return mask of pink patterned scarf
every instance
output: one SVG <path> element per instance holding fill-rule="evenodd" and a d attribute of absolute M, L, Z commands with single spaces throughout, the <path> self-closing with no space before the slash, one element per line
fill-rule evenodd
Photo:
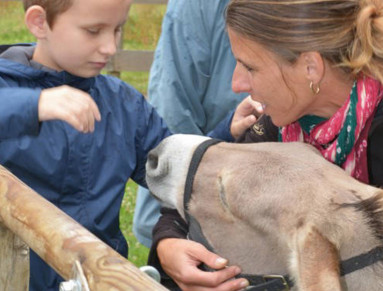
<path fill-rule="evenodd" d="M 365 76 L 358 79 L 351 92 L 350 96 L 344 104 L 331 118 L 312 127 L 309 132 L 303 131 L 299 120 L 280 129 L 281 138 L 283 142 L 287 142 L 300 141 L 312 144 L 318 149 L 327 160 L 340 166 L 344 169 L 352 176 L 362 182 L 369 183 L 367 163 L 367 140 L 369 129 L 377 107 L 383 96 L 383 86 L 377 81 Z"/>

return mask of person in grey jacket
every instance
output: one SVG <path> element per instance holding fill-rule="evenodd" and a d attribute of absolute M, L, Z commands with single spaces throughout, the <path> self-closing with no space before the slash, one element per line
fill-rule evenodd
<path fill-rule="evenodd" d="M 148 92 L 150 102 L 157 111 L 165 120 L 170 130 L 174 133 L 181 133 L 205 135 L 216 126 L 221 119 L 240 102 L 247 94 L 233 92 L 231 88 L 231 80 L 235 65 L 235 60 L 232 54 L 224 22 L 224 10 L 229 0 L 169 0 L 167 10 L 162 25 L 162 32 L 155 53 L 154 61 L 151 68 L 149 81 Z M 143 187 L 139 187 L 137 196 L 133 227 L 133 231 L 138 240 L 145 246 L 150 247 L 152 240 L 152 230 L 159 217 L 159 203 L 151 197 L 149 191 Z"/>

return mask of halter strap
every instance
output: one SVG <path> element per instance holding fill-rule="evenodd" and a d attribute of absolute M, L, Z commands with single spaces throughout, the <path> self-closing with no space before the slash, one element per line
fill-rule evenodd
<path fill-rule="evenodd" d="M 190 218 L 189 214 L 187 213 L 189 200 L 191 199 L 191 196 L 194 179 L 200 162 L 201 161 L 204 154 L 209 147 L 216 144 L 221 142 L 221 140 L 215 139 L 208 139 L 200 144 L 196 149 L 193 154 L 191 162 L 189 166 L 189 167 L 186 179 L 184 193 L 184 203 L 185 217 L 188 224 L 189 224 Z"/>

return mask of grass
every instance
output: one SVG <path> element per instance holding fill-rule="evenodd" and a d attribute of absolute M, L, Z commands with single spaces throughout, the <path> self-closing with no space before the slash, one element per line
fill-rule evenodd
<path fill-rule="evenodd" d="M 154 49 L 160 34 L 162 19 L 166 9 L 165 5 L 134 4 L 131 8 L 129 15 L 129 19 L 124 28 L 123 45 L 123 49 L 151 50 Z M 0 0 L 0 44 L 6 44 L 28 42 L 35 42 L 34 37 L 29 33 L 24 24 L 23 18 L 24 16 L 21 2 L 8 1 Z M 138 242 L 132 232 L 133 211 L 135 206 L 137 185 L 131 180 L 127 183 L 125 193 L 120 212 L 120 227 L 129 244 L 129 260 L 137 266 L 145 265 L 147 260 L 148 249 Z M 121 79 L 132 85 L 145 95 L 147 90 L 148 72 L 122 72 Z"/>

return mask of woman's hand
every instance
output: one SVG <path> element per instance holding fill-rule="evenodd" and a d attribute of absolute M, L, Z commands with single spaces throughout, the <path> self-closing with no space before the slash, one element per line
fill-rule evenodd
<path fill-rule="evenodd" d="M 240 136 L 251 126 L 256 122 L 258 117 L 263 113 L 263 109 L 260 103 L 253 100 L 248 96 L 238 105 L 234 114 L 231 125 L 230 130 L 232 135 L 236 140 Z"/>
<path fill-rule="evenodd" d="M 157 247 L 157 253 L 163 269 L 178 285 L 184 291 L 190 291 L 195 290 L 202 291 L 206 290 L 217 291 L 229 291 L 240 290 L 248 286 L 249 282 L 245 279 L 234 279 L 234 277 L 241 272 L 240 268 L 236 266 L 227 266 L 228 261 L 209 251 L 202 245 L 198 243 L 184 239 L 168 238 L 160 241 Z M 198 267 L 202 262 L 211 268 L 217 270 L 216 272 L 201 271 Z"/>

